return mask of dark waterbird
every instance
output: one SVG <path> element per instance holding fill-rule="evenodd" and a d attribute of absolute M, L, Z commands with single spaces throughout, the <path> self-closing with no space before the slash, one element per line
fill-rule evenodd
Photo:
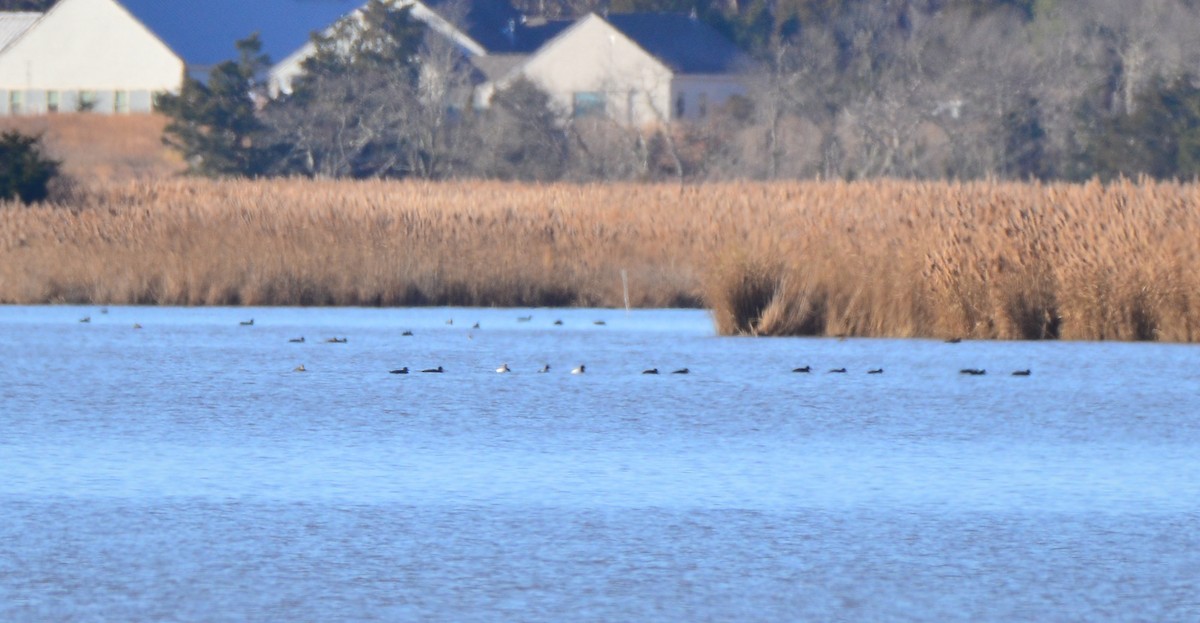
<path fill-rule="evenodd" d="M 410 330 L 404 330 L 401 335 L 406 337 L 410 337 L 414 335 L 412 331 Z"/>
<path fill-rule="evenodd" d="M 550 370 L 550 364 L 546 364 L 537 372 L 542 373 L 548 373 Z"/>
<path fill-rule="evenodd" d="M 967 368 L 960 370 L 960 374 L 978 376 L 987 374 L 985 369 Z"/>
<path fill-rule="evenodd" d="M 652 369 L 647 369 L 642 371 L 642 374 L 649 375 L 655 375 L 659 374 L 659 372 L 657 368 L 650 368 Z"/>
<path fill-rule="evenodd" d="M 389 373 L 392 374 L 408 374 L 410 370 L 406 367 L 402 367 L 402 368 L 390 370 Z"/>
<path fill-rule="evenodd" d="M 443 367 L 439 365 L 437 368 L 428 369 L 424 369 L 420 372 L 425 373 L 444 373 Z"/>
<path fill-rule="evenodd" d="M 1031 369 L 1026 369 L 1024 370 L 1020 370 L 1012 372 L 1012 376 L 1031 376 Z"/>
<path fill-rule="evenodd" d="M 306 339 L 302 336 L 300 337 L 288 339 L 289 343 L 304 343 Z"/>
<path fill-rule="evenodd" d="M 882 368 L 878 368 L 876 369 L 872 369 L 868 371 L 868 374 L 882 374 L 884 370 Z"/>
<path fill-rule="evenodd" d="M 341 338 L 333 337 L 326 340 L 327 343 L 343 344 L 348 342 L 348 338 Z"/>
<path fill-rule="evenodd" d="M 838 368 L 829 370 L 829 373 L 845 373 L 847 372 L 846 368 L 842 367 L 844 368 Z"/>
<path fill-rule="evenodd" d="M 585 372 L 585 365 L 582 364 L 577 367 L 571 370 L 571 374 L 584 374 Z"/>
<path fill-rule="evenodd" d="M 245 321 L 241 321 L 239 324 L 242 326 L 253 326 L 254 324 L 254 319 L 252 318 L 250 319 Z"/>
<path fill-rule="evenodd" d="M 688 368 L 682 368 L 680 369 L 675 370 L 670 374 L 689 374 L 689 371 L 690 372 Z"/>
<path fill-rule="evenodd" d="M 802 367 L 797 367 L 792 370 L 793 373 L 811 373 L 811 366 L 804 366 Z"/>

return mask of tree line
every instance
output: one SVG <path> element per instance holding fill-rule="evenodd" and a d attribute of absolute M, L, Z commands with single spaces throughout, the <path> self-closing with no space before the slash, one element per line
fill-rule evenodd
<path fill-rule="evenodd" d="M 408 9 L 370 0 L 361 23 L 347 21 L 314 40 L 317 49 L 291 94 L 268 100 L 259 81 L 268 64 L 255 37 L 238 43 L 239 57 L 215 68 L 205 83 L 188 78 L 179 95 L 163 96 L 159 107 L 172 118 L 164 138 L 184 154 L 195 172 L 207 175 L 454 178 L 481 177 L 524 180 L 865 178 L 964 179 L 1080 179 L 1146 175 L 1161 178 L 1194 178 L 1200 171 L 1200 49 L 1192 43 L 1200 15 L 1199 0 L 857 0 L 523 0 L 518 7 L 533 15 L 572 16 L 587 10 L 691 10 L 733 39 L 753 58 L 746 95 L 701 120 L 653 128 L 631 128 L 606 119 L 566 119 L 536 85 L 522 80 L 495 94 L 489 108 L 471 106 L 472 68 L 442 37 L 428 37 Z"/>

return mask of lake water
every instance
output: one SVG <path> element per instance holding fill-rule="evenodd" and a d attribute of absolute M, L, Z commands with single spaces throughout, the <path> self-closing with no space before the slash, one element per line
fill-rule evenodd
<path fill-rule="evenodd" d="M 1187 345 L 719 338 L 704 311 L 449 309 L 304 309 L 0 307 L 0 621 L 1200 621 L 1200 349 Z M 445 374 L 392 375 L 389 369 L 440 367 Z M 687 375 L 642 375 L 648 367 L 691 370 Z M 958 374 L 967 367 L 987 369 L 982 377 Z"/>

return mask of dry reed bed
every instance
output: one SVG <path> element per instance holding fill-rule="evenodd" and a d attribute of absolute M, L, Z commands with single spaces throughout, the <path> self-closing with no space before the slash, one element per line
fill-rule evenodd
<path fill-rule="evenodd" d="M 1100 185 L 908 182 L 716 184 L 694 187 L 630 185 L 520 185 L 484 182 L 447 183 L 172 180 L 97 186 L 75 205 L 0 209 L 0 301 L 11 303 L 350 305 L 623 305 L 620 272 L 627 269 L 634 307 L 708 304 L 722 333 L 1020 338 L 1196 340 L 1200 317 L 1200 185 L 1146 182 Z"/>

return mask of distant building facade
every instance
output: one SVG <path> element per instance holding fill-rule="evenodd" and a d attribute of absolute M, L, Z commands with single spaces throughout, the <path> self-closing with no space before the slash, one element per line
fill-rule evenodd
<path fill-rule="evenodd" d="M 106 114 L 151 112 L 155 94 L 163 91 L 178 92 L 185 70 L 184 61 L 116 0 L 61 0 L 46 13 L 22 13 L 0 12 L 0 115 L 21 115 L 84 111 Z"/>
<path fill-rule="evenodd" d="M 604 116 L 630 126 L 700 119 L 724 105 L 732 97 L 746 93 L 742 78 L 750 62 L 734 44 L 693 15 L 645 13 L 637 14 L 588 15 L 571 25 L 529 56 L 512 66 L 505 74 L 477 89 L 476 104 L 484 106 L 497 89 L 502 89 L 518 77 L 527 78 L 546 91 L 564 114 L 574 117 Z"/>

